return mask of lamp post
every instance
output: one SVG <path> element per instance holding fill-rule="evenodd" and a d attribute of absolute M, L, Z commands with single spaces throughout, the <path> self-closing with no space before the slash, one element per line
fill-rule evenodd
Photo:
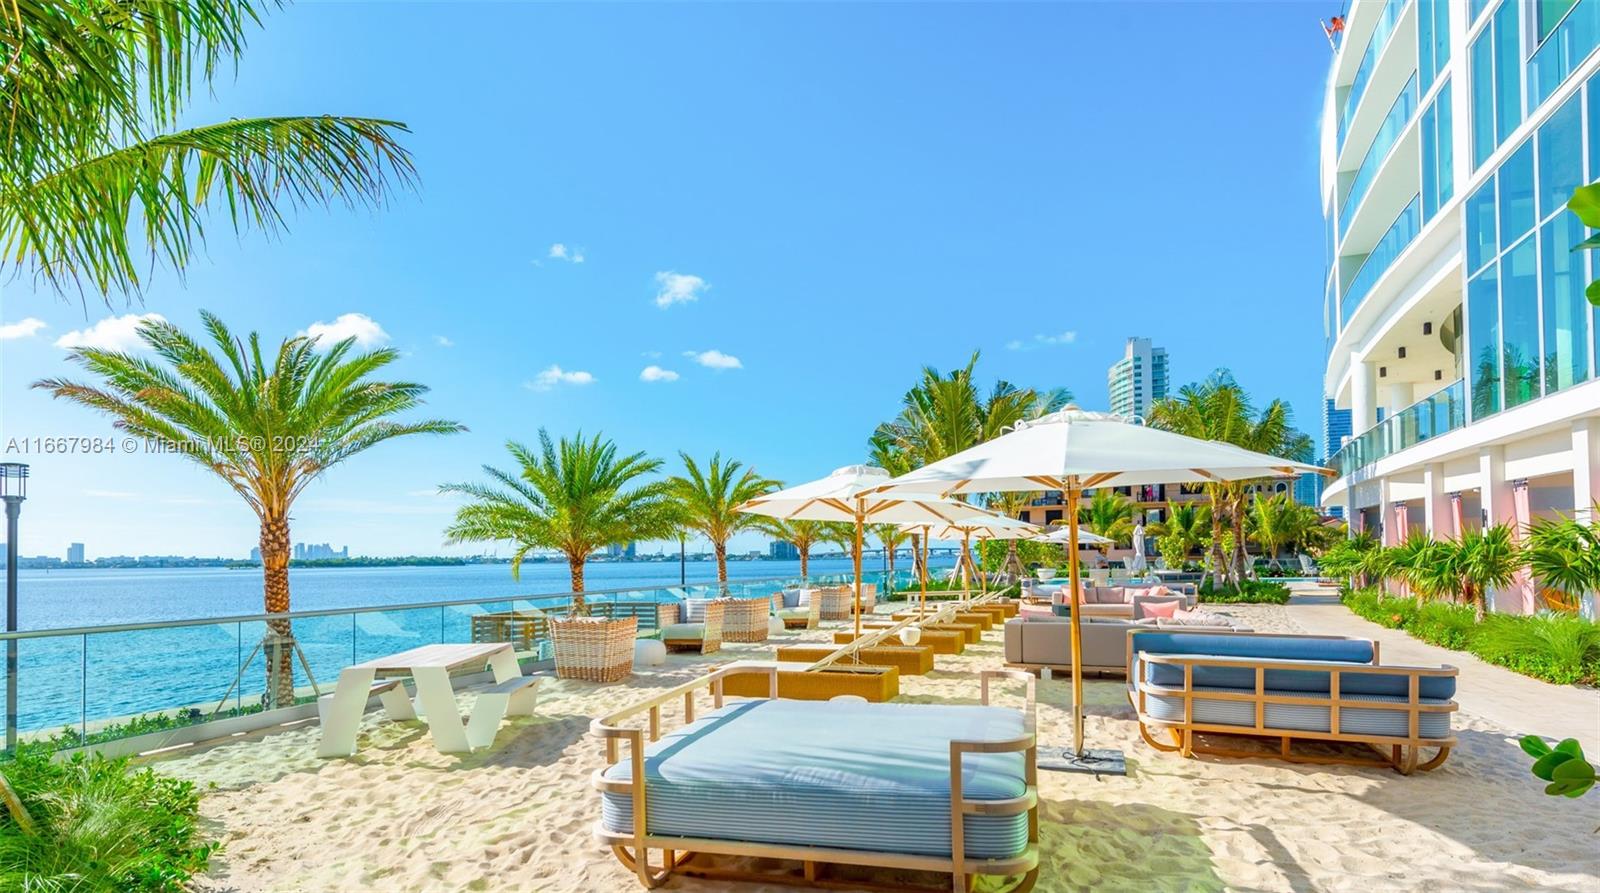
<path fill-rule="evenodd" d="M 8 633 L 16 632 L 18 623 L 18 584 L 17 580 L 19 560 L 18 537 L 18 522 L 22 502 L 26 499 L 27 482 L 29 467 L 22 463 L 0 463 L 0 498 L 4 501 L 7 525 L 6 612 L 6 629 Z M 5 739 L 6 751 L 14 753 L 17 745 L 18 715 L 18 662 L 17 641 L 13 638 L 6 641 L 6 702 Z"/>

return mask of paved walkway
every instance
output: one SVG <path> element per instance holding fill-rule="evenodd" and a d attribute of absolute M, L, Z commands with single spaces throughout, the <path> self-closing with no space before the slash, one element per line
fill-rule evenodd
<path fill-rule="evenodd" d="M 1460 709 L 1517 734 L 1539 734 L 1551 739 L 1577 738 L 1587 754 L 1600 754 L 1600 690 L 1546 683 L 1484 662 L 1470 654 L 1430 645 L 1399 630 L 1391 630 L 1365 620 L 1345 608 L 1334 596 L 1316 594 L 1316 589 L 1293 586 L 1295 592 L 1288 609 L 1293 619 L 1309 633 L 1339 635 L 1378 640 L 1382 663 L 1412 665 L 1452 665 L 1460 668 L 1456 698 Z"/>

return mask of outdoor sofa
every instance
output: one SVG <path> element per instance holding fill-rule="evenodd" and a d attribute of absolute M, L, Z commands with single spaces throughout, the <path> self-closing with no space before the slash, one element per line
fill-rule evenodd
<path fill-rule="evenodd" d="M 1145 741 L 1158 750 L 1192 756 L 1195 752 L 1250 759 L 1262 753 L 1212 743 L 1197 736 L 1240 735 L 1279 740 L 1276 756 L 1289 761 L 1388 766 L 1404 774 L 1440 766 L 1456 742 L 1451 726 L 1457 671 L 1453 666 L 1421 667 L 1380 665 L 1377 642 L 1360 639 L 1299 635 L 1131 630 L 1128 634 L 1128 691 Z M 1296 741 L 1349 742 L 1371 745 L 1381 756 L 1370 758 L 1323 751 L 1296 753 L 1290 747 Z M 1435 749 L 1433 757 L 1421 760 L 1424 749 Z"/>
<path fill-rule="evenodd" d="M 1083 647 L 1081 668 L 1086 672 L 1125 675 L 1129 665 L 1127 649 L 1129 632 L 1141 629 L 1247 631 L 1222 615 L 1208 614 L 1189 620 L 1168 620 L 1154 619 L 1143 622 L 1118 619 L 1085 619 L 1080 624 L 1080 635 Z M 1042 617 L 1033 616 L 1009 620 L 1004 627 L 1004 653 L 1006 666 L 1035 672 L 1047 668 L 1055 672 L 1069 672 L 1071 662 L 1070 618 L 1051 616 Z"/>
<path fill-rule="evenodd" d="M 594 835 L 650 888 L 682 875 L 748 882 L 824 884 L 827 865 L 852 865 L 944 873 L 951 879 L 934 889 L 968 890 L 976 875 L 1013 877 L 1012 893 L 1030 890 L 1038 877 L 1038 808 L 1033 678 L 1014 671 L 984 671 L 979 705 L 808 702 L 777 699 L 777 668 L 734 664 L 595 721 L 590 727 L 605 743 L 608 765 L 592 777 L 602 801 Z M 1026 684 L 1026 707 L 1020 710 L 989 705 L 990 682 L 1010 677 Z M 753 673 L 765 684 L 758 700 L 723 704 L 725 683 Z M 665 734 L 660 727 L 663 707 L 682 701 L 687 725 Z M 709 689 L 714 709 L 697 720 L 695 697 Z M 710 861 L 704 855 L 740 856 L 743 867 Z M 662 851 L 658 862 L 650 862 L 651 849 Z"/>
<path fill-rule="evenodd" d="M 1085 586 L 1080 602 L 1084 618 L 1101 617 L 1120 619 L 1140 619 L 1144 614 L 1135 610 L 1135 603 L 1160 604 L 1175 603 L 1187 610 L 1193 610 L 1197 604 L 1197 594 L 1192 591 L 1182 591 L 1156 585 L 1146 586 Z M 1069 616 L 1072 610 L 1068 593 L 1063 589 L 1051 595 L 1052 612 L 1060 616 Z"/>

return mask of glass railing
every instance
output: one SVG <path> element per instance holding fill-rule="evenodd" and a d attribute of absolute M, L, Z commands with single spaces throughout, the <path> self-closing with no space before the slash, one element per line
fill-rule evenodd
<path fill-rule="evenodd" d="M 1418 89 L 1416 72 L 1412 76 L 1400 92 L 1381 125 L 1347 192 L 1339 213 L 1340 239 L 1344 237 L 1350 223 L 1372 183 L 1399 138 L 1414 116 L 1418 106 Z"/>
<path fill-rule="evenodd" d="M 1420 192 L 1406 206 L 1367 256 L 1341 297 L 1340 308 L 1340 320 L 1341 328 L 1351 317 L 1369 291 L 1416 236 L 1420 227 Z"/>
<path fill-rule="evenodd" d="M 1378 460 L 1440 435 L 1464 426 L 1466 422 L 1465 391 L 1463 381 L 1459 379 L 1427 397 L 1386 418 L 1383 422 L 1347 442 L 1330 462 L 1343 477 Z"/>
<path fill-rule="evenodd" d="M 22 741 L 48 741 L 63 748 L 178 728 L 204 721 L 260 712 L 266 683 L 265 661 L 259 648 L 269 621 L 288 621 L 304 659 L 295 658 L 294 683 L 301 702 L 330 691 L 341 670 L 351 664 L 424 645 L 508 640 L 502 636 L 516 618 L 536 611 L 560 617 L 571 609 L 571 592 L 509 599 L 456 600 L 351 609 L 339 609 L 9 633 L 0 633 L 0 650 L 14 640 L 18 651 L 17 730 Z M 655 634 L 658 605 L 690 598 L 764 598 L 801 583 L 799 578 L 774 578 L 584 593 L 592 615 L 638 618 L 641 637 Z M 910 568 L 902 564 L 889 582 L 884 571 L 863 572 L 862 579 L 885 590 L 908 591 L 913 586 Z M 516 639 L 519 659 L 537 662 L 552 658 L 549 641 Z M 812 585 L 848 583 L 849 574 L 809 577 Z M 0 705 L 6 698 L 5 663 L 0 660 Z"/>
<path fill-rule="evenodd" d="M 1541 105 L 1600 43 L 1600 0 L 1579 0 L 1528 61 L 1527 85 L 1529 110 Z"/>
<path fill-rule="evenodd" d="M 1387 0 L 1357 70 L 1340 114 L 1337 130 L 1338 149 L 1342 150 L 1347 133 L 1347 127 L 1361 101 L 1377 62 L 1387 44 L 1397 22 L 1410 0 Z"/>

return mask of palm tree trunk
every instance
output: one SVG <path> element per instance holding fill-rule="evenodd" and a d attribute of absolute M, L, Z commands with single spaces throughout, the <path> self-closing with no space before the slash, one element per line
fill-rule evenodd
<path fill-rule="evenodd" d="M 572 593 L 571 616 L 587 616 L 588 611 L 586 601 L 583 594 L 584 590 L 584 558 L 568 556 L 570 583 Z"/>
<path fill-rule="evenodd" d="M 267 516 L 261 523 L 259 543 L 263 570 L 264 608 L 268 614 L 287 613 L 290 609 L 290 594 L 288 568 L 291 552 L 291 537 L 287 515 L 280 514 Z M 272 709 L 291 706 L 294 702 L 293 656 L 294 652 L 291 621 L 286 620 L 272 620 L 267 622 L 267 632 L 263 644 L 266 667 L 266 709 Z"/>
<path fill-rule="evenodd" d="M 895 546 L 886 544 L 884 547 L 886 551 L 886 569 L 885 590 L 886 594 L 892 594 L 893 590 L 893 583 L 895 571 Z"/>
<path fill-rule="evenodd" d="M 917 533 L 910 533 L 910 539 L 913 554 L 912 558 L 914 575 L 918 580 L 922 579 L 924 571 L 923 567 L 921 547 L 921 535 Z"/>
<path fill-rule="evenodd" d="M 1244 532 L 1244 505 L 1246 497 L 1242 495 L 1236 501 L 1231 518 L 1231 524 L 1234 536 L 1234 554 L 1233 559 L 1235 581 L 1236 585 L 1242 585 L 1248 571 L 1247 564 L 1248 553 L 1245 545 Z"/>
<path fill-rule="evenodd" d="M 803 583 L 808 577 L 809 549 L 809 543 L 798 550 L 799 555 L 800 575 Z"/>
<path fill-rule="evenodd" d="M 717 541 L 714 545 L 714 549 L 717 565 L 718 580 L 719 584 L 725 586 L 727 582 L 727 549 L 725 541 Z"/>
<path fill-rule="evenodd" d="M 1222 512 L 1220 502 L 1213 494 L 1212 499 L 1210 556 L 1206 575 L 1211 577 L 1213 587 L 1219 589 L 1226 587 L 1223 577 L 1222 530 Z M 1205 579 L 1203 575 L 1202 585 Z"/>

